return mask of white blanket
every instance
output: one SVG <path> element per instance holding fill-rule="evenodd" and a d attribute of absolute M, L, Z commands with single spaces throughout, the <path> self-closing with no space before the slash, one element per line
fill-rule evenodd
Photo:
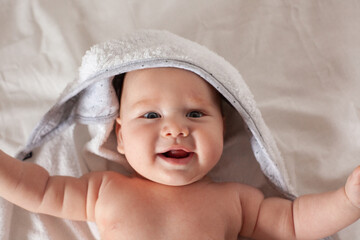
<path fill-rule="evenodd" d="M 55 100 L 66 84 L 74 78 L 82 56 L 86 50 L 95 43 L 117 38 L 127 31 L 140 28 L 151 28 L 166 29 L 203 44 L 223 56 L 239 70 L 249 86 L 283 157 L 291 184 L 299 194 L 333 189 L 344 183 L 346 175 L 358 164 L 360 127 L 359 122 L 359 112 L 360 98 L 357 92 L 360 86 L 358 66 L 360 62 L 359 47 L 360 34 L 356 31 L 360 18 L 356 1 L 329 1 L 325 2 L 311 1 L 291 3 L 275 2 L 264 3 L 259 1 L 206 1 L 186 2 L 164 0 L 152 2 L 136 1 L 115 1 L 92 6 L 86 1 L 74 1 L 49 4 L 35 1 L 3 2 L 0 25 L 2 30 L 0 46 L 0 123 L 1 129 L 0 142 L 3 150 L 14 155 L 24 145 L 32 129 Z M 81 232 L 76 224 L 71 223 L 71 232 L 65 233 L 57 230 L 58 223 L 40 227 L 40 216 L 24 217 L 21 210 L 14 208 L 20 215 L 13 217 L 2 215 L 1 219 L 7 219 L 6 224 L 1 226 L 4 238 L 18 231 L 20 235 L 11 235 L 11 239 L 22 239 L 25 233 L 28 239 L 39 239 L 30 226 L 36 225 L 52 239 L 65 239 Z M 49 171 L 78 176 L 89 169 L 104 167 L 107 163 L 93 161 L 86 166 L 73 162 L 54 164 L 55 158 L 51 161 L 45 159 L 41 162 Z M 339 233 L 340 239 L 355 239 L 360 235 L 359 223 Z M 83 236 L 93 235 L 89 232 L 82 232 Z M 71 146 L 62 146 L 65 150 Z"/>

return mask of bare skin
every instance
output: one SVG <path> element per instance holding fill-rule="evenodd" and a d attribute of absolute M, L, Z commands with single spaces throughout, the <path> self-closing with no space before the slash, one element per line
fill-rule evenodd
<path fill-rule="evenodd" d="M 238 235 L 258 239 L 317 239 L 331 234 L 359 219 L 360 209 L 353 204 L 347 197 L 343 188 L 333 192 L 299 197 L 295 202 L 277 198 L 264 199 L 262 194 L 257 190 L 251 187 L 235 183 L 213 183 L 207 178 L 188 185 L 174 187 L 156 183 L 139 177 L 129 178 L 114 172 L 96 172 L 85 175 L 79 179 L 75 178 L 58 176 L 50 177 L 44 169 L 31 163 L 27 164 L 22 163 L 1 152 L 0 154 L 1 170 L 0 193 L 2 197 L 32 212 L 43 213 L 63 218 L 84 221 L 95 221 L 99 228 L 102 239 L 228 239 L 236 240 Z M 351 192 L 355 187 L 358 192 L 360 180 L 360 168 L 357 168 L 347 182 L 346 186 Z"/>
<path fill-rule="evenodd" d="M 214 183 L 205 175 L 217 161 L 211 157 L 219 152 L 213 147 L 223 145 L 216 140 L 222 133 L 221 114 L 216 101 L 208 87 L 202 84 L 202 80 L 186 71 L 169 69 L 142 70 L 128 76 L 132 81 L 123 86 L 128 95 L 136 84 L 147 90 L 154 88 L 133 98 L 129 96 L 122 103 L 122 111 L 117 122 L 118 150 L 128 158 L 130 164 L 140 173 L 132 177 L 127 177 L 114 172 L 92 172 L 79 178 L 59 176 L 50 176 L 45 169 L 32 163 L 21 162 L 0 151 L 0 196 L 30 211 L 75 220 L 96 222 L 103 239 L 237 239 L 238 235 L 255 239 L 317 239 L 328 236 L 358 220 L 360 216 L 360 167 L 356 168 L 347 181 L 345 186 L 332 192 L 302 196 L 293 201 L 277 198 L 265 198 L 259 190 L 246 185 L 235 183 Z M 171 99 L 155 108 L 152 103 L 154 95 L 160 103 L 167 94 L 158 95 L 156 91 L 163 91 L 168 76 L 173 76 L 173 83 L 165 88 L 173 92 Z M 141 138 L 146 149 L 146 142 L 154 145 L 153 153 L 150 147 L 142 156 L 138 154 L 141 148 L 134 152 L 130 152 L 131 146 L 123 142 L 138 141 L 137 137 Z M 204 98 L 194 98 L 193 89 L 198 89 Z M 210 133 L 203 126 L 219 126 Z M 186 155 L 184 162 L 173 156 Z M 140 117 L 133 118 L 133 112 L 141 112 Z M 155 76 L 157 81 L 152 78 L 151 85 L 147 86 L 148 79 Z M 146 111 L 138 111 L 136 106 L 145 107 Z M 134 136 L 139 129 L 144 136 Z M 188 89 L 190 82 L 198 86 Z M 183 79 L 191 79 L 185 85 Z M 177 78 L 182 79 L 182 83 L 177 83 Z M 210 150 L 214 154 L 206 155 Z M 196 105 L 200 103 L 205 109 Z M 138 96 L 141 101 L 138 105 Z"/>

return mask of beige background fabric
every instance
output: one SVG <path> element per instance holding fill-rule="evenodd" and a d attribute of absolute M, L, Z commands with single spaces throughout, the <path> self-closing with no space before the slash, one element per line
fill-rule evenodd
<path fill-rule="evenodd" d="M 51 106 L 65 86 L 76 77 L 83 53 L 93 44 L 117 38 L 126 32 L 136 29 L 165 29 L 204 45 L 221 55 L 237 68 L 249 86 L 253 93 L 266 123 L 272 132 L 286 163 L 292 183 L 301 194 L 334 189 L 342 185 L 353 168 L 360 164 L 360 41 L 360 1 L 312 0 L 299 1 L 221 0 L 159 0 L 143 1 L 108 0 L 104 1 L 70 0 L 60 1 L 0 0 L 0 148 L 13 155 L 24 145 L 34 126 Z M 357 239 L 360 234 L 360 221 L 339 234 L 340 239 Z"/>

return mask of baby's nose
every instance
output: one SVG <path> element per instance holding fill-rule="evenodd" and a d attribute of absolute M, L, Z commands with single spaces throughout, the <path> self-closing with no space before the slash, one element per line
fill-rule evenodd
<path fill-rule="evenodd" d="M 189 129 L 185 124 L 178 121 L 170 121 L 172 120 L 168 121 L 164 125 L 162 129 L 161 135 L 164 137 L 171 137 L 175 138 L 180 137 L 187 137 L 189 134 Z"/>

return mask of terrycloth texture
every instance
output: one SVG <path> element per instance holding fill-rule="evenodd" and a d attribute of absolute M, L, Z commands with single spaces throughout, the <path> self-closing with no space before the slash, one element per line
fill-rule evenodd
<path fill-rule="evenodd" d="M 216 181 L 237 181 L 247 183 L 260 188 L 269 196 L 279 194 L 272 185 L 284 195 L 292 198 L 295 193 L 289 182 L 288 172 L 271 134 L 264 122 L 251 93 L 242 77 L 234 67 L 225 60 L 204 47 L 165 31 L 139 31 L 120 40 L 111 41 L 92 47 L 85 55 L 79 71 L 79 77 L 66 88 L 56 103 L 38 124 L 24 150 L 19 153 L 17 157 L 22 160 L 32 152 L 31 160 L 50 167 L 50 172 L 60 174 L 69 174 L 68 169 L 74 169 L 70 174 L 74 176 L 79 176 L 89 171 L 112 169 L 126 174 L 131 170 L 123 157 L 116 150 L 116 140 L 113 129 L 115 118 L 118 114 L 119 108 L 118 100 L 112 85 L 113 76 L 137 69 L 160 67 L 173 67 L 185 69 L 194 72 L 207 81 L 225 97 L 231 106 L 224 102 L 226 126 L 224 153 L 219 163 L 214 169 L 211 174 Z M 36 226 L 30 228 L 22 227 L 22 231 L 35 230 L 34 236 L 41 236 L 45 230 L 47 236 L 56 236 L 56 239 L 62 239 L 61 229 L 70 229 L 74 239 L 90 239 L 97 236 L 97 230 L 92 224 L 82 223 L 74 223 L 46 216 L 39 216 L 27 213 L 15 207 L 5 211 L 4 215 L 13 216 L 13 219 L 30 219 Z M 111 164 L 108 160 L 120 163 L 122 167 Z M 270 185 L 266 179 L 272 181 Z M 19 236 L 25 233 L 21 232 Z"/>

